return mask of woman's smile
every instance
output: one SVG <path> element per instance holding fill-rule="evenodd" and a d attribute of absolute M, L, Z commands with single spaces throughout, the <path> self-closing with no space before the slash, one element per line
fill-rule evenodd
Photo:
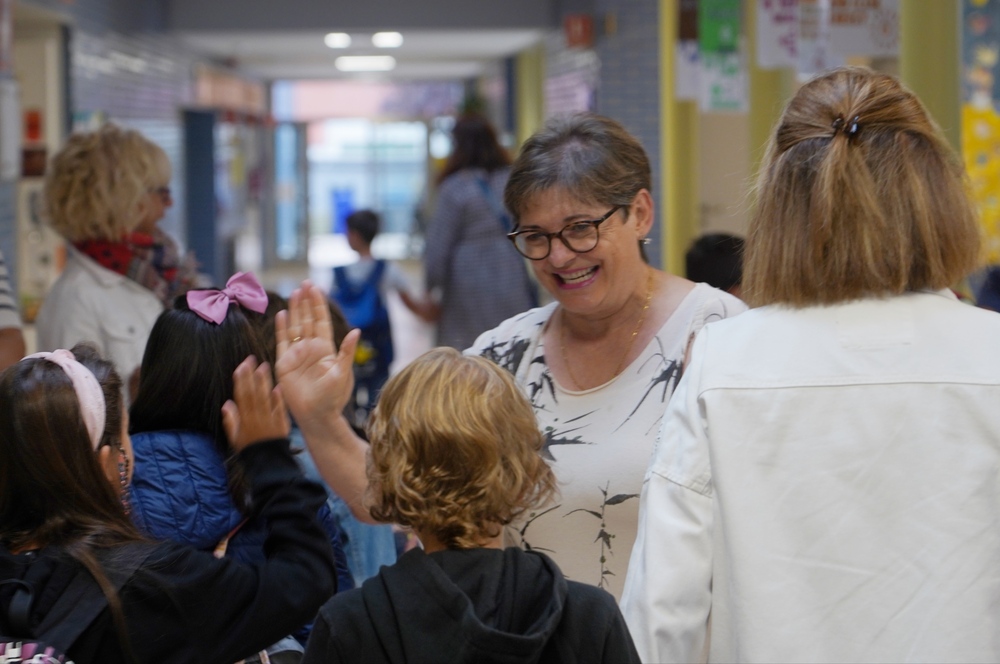
<path fill-rule="evenodd" d="M 556 282 L 560 289 L 576 289 L 585 287 L 594 282 L 600 269 L 600 266 L 591 266 L 586 268 L 555 272 Z"/>

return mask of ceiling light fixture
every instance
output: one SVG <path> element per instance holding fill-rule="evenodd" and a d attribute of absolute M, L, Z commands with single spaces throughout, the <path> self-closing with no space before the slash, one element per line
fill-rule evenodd
<path fill-rule="evenodd" d="M 401 46 L 403 42 L 403 37 L 401 33 L 397 32 L 377 32 L 372 37 L 372 44 L 379 48 L 397 48 Z"/>
<path fill-rule="evenodd" d="M 351 44 L 351 38 L 349 34 L 340 32 L 332 32 L 325 35 L 324 42 L 326 46 L 332 49 L 341 49 L 349 47 Z"/>
<path fill-rule="evenodd" d="M 391 56 L 342 56 L 335 59 L 335 67 L 340 71 L 347 72 L 366 72 L 389 71 L 393 70 L 396 65 L 396 60 Z"/>

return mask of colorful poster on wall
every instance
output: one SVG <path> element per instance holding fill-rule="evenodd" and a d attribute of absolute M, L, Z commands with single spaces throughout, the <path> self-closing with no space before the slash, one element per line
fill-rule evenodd
<path fill-rule="evenodd" d="M 678 37 L 675 54 L 675 84 L 674 97 L 680 101 L 697 101 L 699 97 L 699 83 L 700 63 L 698 39 L 698 0 L 680 0 L 678 4 Z"/>
<path fill-rule="evenodd" d="M 844 56 L 833 53 L 830 47 L 830 26 L 831 0 L 799 0 L 799 35 L 797 53 L 797 66 L 800 80 L 806 80 L 821 72 L 845 64 Z"/>
<path fill-rule="evenodd" d="M 963 0 L 962 15 L 963 97 L 962 120 L 962 154 L 969 176 L 973 195 L 978 204 L 985 235 L 988 262 L 1000 265 L 1000 112 L 1000 91 L 996 84 L 1000 71 L 1000 0 Z"/>
<path fill-rule="evenodd" d="M 899 0 L 830 0 L 830 47 L 836 53 L 846 56 L 895 57 L 898 53 L 899 37 Z"/>
<path fill-rule="evenodd" d="M 757 28 L 756 39 L 757 51 L 756 55 L 758 66 L 763 69 L 794 68 L 797 66 L 797 48 L 799 25 L 798 0 L 757 0 Z"/>
<path fill-rule="evenodd" d="M 746 76 L 742 54 L 741 30 L 742 26 L 741 0 L 700 0 L 698 16 L 698 34 L 701 62 L 699 88 L 700 106 L 702 110 L 710 112 L 746 112 L 748 105 Z"/>

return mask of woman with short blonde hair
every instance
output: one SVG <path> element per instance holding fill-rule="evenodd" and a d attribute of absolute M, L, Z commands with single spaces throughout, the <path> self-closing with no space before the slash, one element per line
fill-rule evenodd
<path fill-rule="evenodd" d="M 95 131 L 73 134 L 53 159 L 45 183 L 45 209 L 51 224 L 70 244 L 66 267 L 45 300 L 38 316 L 38 338 L 41 349 L 68 347 L 82 341 L 93 343 L 116 367 L 127 378 L 139 367 L 147 337 L 159 313 L 179 294 L 193 285 L 193 257 L 182 263 L 174 242 L 157 225 L 172 202 L 169 185 L 171 175 L 169 159 L 161 148 L 137 132 L 110 123 Z"/>
<path fill-rule="evenodd" d="M 960 303 L 947 287 L 975 268 L 980 251 L 976 218 L 959 161 L 917 98 L 892 77 L 861 68 L 841 68 L 805 83 L 788 105 L 768 146 L 748 238 L 744 291 L 756 309 L 704 328 L 692 350 L 692 361 L 669 406 L 642 493 L 639 529 L 621 605 L 643 661 L 997 661 L 1000 657 L 1000 614 L 990 608 L 1000 605 L 1000 529 L 996 510 L 1000 493 L 1000 316 Z"/>
<path fill-rule="evenodd" d="M 153 202 L 149 193 L 169 184 L 170 176 L 169 162 L 163 150 L 136 131 L 109 124 L 94 132 L 72 134 L 64 147 L 53 159 L 45 185 L 46 208 L 51 224 L 67 241 L 74 242 L 95 239 L 114 241 L 131 232 L 150 215 Z"/>

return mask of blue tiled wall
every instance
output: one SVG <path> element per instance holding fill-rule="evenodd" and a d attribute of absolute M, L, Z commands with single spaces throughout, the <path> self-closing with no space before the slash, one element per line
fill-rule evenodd
<path fill-rule="evenodd" d="M 562 14 L 578 11 L 592 14 L 595 24 L 595 47 L 593 51 L 566 49 L 562 30 L 552 32 L 546 40 L 546 78 L 550 81 L 573 71 L 582 80 L 593 80 L 595 91 L 592 110 L 619 120 L 643 144 L 651 161 L 654 200 L 660 193 L 655 190 L 660 181 L 660 123 L 661 119 L 659 95 L 659 0 L 594 0 L 592 7 L 563 5 Z M 658 223 L 651 234 L 652 243 L 646 247 L 651 263 L 657 266 L 662 266 L 660 247 L 661 229 Z M 546 99 L 549 106 L 558 107 L 561 102 L 559 88 L 549 85 Z M 614 24 L 615 30 L 609 35 L 606 28 L 609 22 Z"/>
<path fill-rule="evenodd" d="M 663 195 L 655 189 L 660 182 L 660 132 L 661 114 L 659 96 L 659 0 L 596 0 L 595 14 L 599 17 L 614 15 L 617 26 L 614 34 L 604 36 L 602 26 L 598 26 L 597 52 L 600 59 L 600 83 L 597 93 L 597 111 L 617 119 L 640 140 L 649 155 L 652 169 L 655 199 Z M 647 248 L 651 263 L 658 266 L 662 265 L 660 250 L 662 227 L 658 222 L 650 236 L 653 241 Z"/>

